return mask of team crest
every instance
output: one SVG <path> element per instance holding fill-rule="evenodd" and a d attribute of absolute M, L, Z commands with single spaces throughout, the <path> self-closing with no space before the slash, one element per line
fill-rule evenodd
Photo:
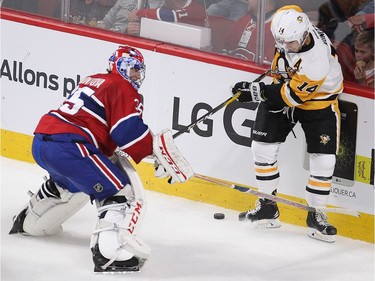
<path fill-rule="evenodd" d="M 94 190 L 97 192 L 102 192 L 103 190 L 103 186 L 99 183 L 98 183 L 94 185 Z"/>
<path fill-rule="evenodd" d="M 325 145 L 330 141 L 330 136 L 324 134 L 320 136 L 321 141 L 319 142 Z"/>

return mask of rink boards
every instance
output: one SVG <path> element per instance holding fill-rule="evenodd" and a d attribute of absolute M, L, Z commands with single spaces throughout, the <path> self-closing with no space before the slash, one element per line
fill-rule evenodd
<path fill-rule="evenodd" d="M 146 78 L 141 90 L 144 100 L 144 119 L 155 133 L 167 127 L 176 130 L 190 123 L 229 97 L 231 85 L 238 81 L 255 79 L 263 69 L 229 61 L 224 63 L 219 56 L 209 55 L 203 56 L 198 52 L 166 45 L 160 46 L 155 42 L 107 34 L 87 29 L 72 29 L 49 22 L 40 23 L 36 21 L 31 24 L 25 19 L 19 20 L 2 15 L 1 23 L 2 27 L 1 110 L 1 156 L 32 162 L 30 148 L 33 131 L 41 115 L 58 106 L 79 81 L 89 74 L 106 71 L 108 56 L 120 44 L 129 44 L 140 49 L 144 55 L 147 67 Z M 176 144 L 197 173 L 249 186 L 256 186 L 250 143 L 251 130 L 256 112 L 256 104 L 233 104 L 212 116 L 189 133 L 183 134 L 176 139 Z M 341 170 L 332 188 L 330 205 L 358 210 L 362 216 L 357 218 L 341 215 L 330 215 L 330 221 L 338 227 L 340 235 L 367 241 L 374 242 L 374 196 L 373 173 L 371 176 L 372 153 L 374 146 L 374 99 L 368 97 L 343 94 L 341 99 L 356 105 L 352 111 L 356 113 L 354 137 L 349 133 L 341 152 L 343 157 Z M 183 184 L 170 185 L 153 177 L 153 166 L 149 163 L 143 162 L 137 167 L 146 188 L 190 199 L 214 204 L 240 211 L 254 205 L 255 197 L 195 179 Z M 281 149 L 279 159 L 282 179 L 278 194 L 303 203 L 307 174 L 302 129 L 298 125 L 295 130 L 297 139 L 291 135 Z M 280 204 L 282 221 L 304 226 L 306 213 Z M 264 81 L 271 81 L 268 76 Z"/>

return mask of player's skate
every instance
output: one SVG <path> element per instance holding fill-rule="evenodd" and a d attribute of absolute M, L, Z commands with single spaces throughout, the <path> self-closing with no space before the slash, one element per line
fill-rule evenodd
<path fill-rule="evenodd" d="M 259 198 L 256 203 L 256 207 L 247 211 L 248 212 L 243 212 L 239 214 L 239 221 L 249 220 L 252 222 L 256 222 L 261 225 L 265 225 L 268 228 L 277 228 L 281 226 L 280 222 L 278 218 L 279 216 L 279 212 L 278 207 L 276 203 L 270 200 L 262 198 Z"/>
<path fill-rule="evenodd" d="M 136 236 L 136 229 L 140 220 L 140 214 L 143 212 L 141 203 L 132 198 L 119 195 L 124 192 L 124 190 L 131 186 L 127 185 L 119 194 L 100 202 L 97 201 L 98 207 L 98 223 L 96 229 L 93 233 L 91 241 L 91 250 L 93 254 L 94 272 L 107 273 L 122 273 L 139 271 L 150 254 L 150 248 Z"/>
<path fill-rule="evenodd" d="M 67 190 L 60 187 L 51 180 L 47 178 L 39 190 L 34 194 L 30 191 L 28 192 L 31 197 L 29 203 L 24 207 L 20 213 L 13 218 L 13 225 L 9 233 L 10 234 L 21 233 L 19 234 L 36 236 L 53 235 L 62 231 L 62 227 L 61 224 L 65 221 L 79 209 L 88 202 L 88 195 L 81 193 L 72 193 Z"/>
<path fill-rule="evenodd" d="M 327 222 L 327 216 L 322 212 L 308 212 L 307 218 L 306 222 L 308 227 L 308 235 L 309 237 L 323 241 L 332 243 L 336 241 L 336 239 L 337 229 L 332 225 Z"/>

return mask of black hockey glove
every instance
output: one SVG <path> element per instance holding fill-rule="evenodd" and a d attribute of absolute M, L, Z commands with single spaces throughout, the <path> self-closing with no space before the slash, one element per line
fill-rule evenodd
<path fill-rule="evenodd" d="M 245 103 L 248 102 L 258 102 L 265 101 L 264 94 L 264 83 L 260 82 L 248 83 L 250 82 L 241 81 L 243 82 L 240 82 L 236 83 L 232 89 L 232 94 L 235 95 L 239 92 L 241 92 L 241 94 L 237 99 L 237 101 Z"/>

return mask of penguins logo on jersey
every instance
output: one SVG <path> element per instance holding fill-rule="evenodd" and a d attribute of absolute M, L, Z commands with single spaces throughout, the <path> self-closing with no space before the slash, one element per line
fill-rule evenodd
<path fill-rule="evenodd" d="M 321 141 L 319 142 L 322 143 L 324 145 L 326 145 L 330 140 L 330 136 L 329 136 L 325 134 L 324 134 L 320 136 Z"/>

